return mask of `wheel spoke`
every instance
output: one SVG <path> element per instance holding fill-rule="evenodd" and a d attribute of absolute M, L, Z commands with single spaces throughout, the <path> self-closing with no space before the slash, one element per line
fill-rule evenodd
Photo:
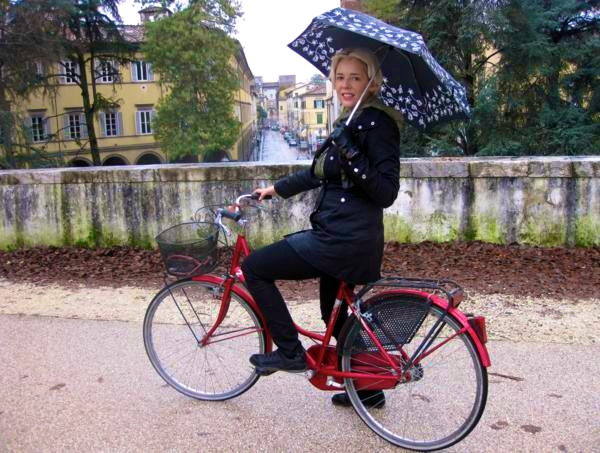
<path fill-rule="evenodd" d="M 257 381 L 258 377 L 253 369 L 248 364 L 248 355 L 255 353 L 262 353 L 265 349 L 265 334 L 258 317 L 245 301 L 233 293 L 228 303 L 228 310 L 206 344 L 200 344 L 190 333 L 190 329 L 200 340 L 215 326 L 221 305 L 221 299 L 214 297 L 216 284 L 198 281 L 183 281 L 174 284 L 157 295 L 148 308 L 144 322 L 144 341 L 149 358 L 157 371 L 166 382 L 177 390 L 193 398 L 212 400 L 228 399 L 243 393 Z"/>
<path fill-rule="evenodd" d="M 424 451 L 445 448 L 457 442 L 469 433 L 478 422 L 484 408 L 487 394 L 487 374 L 481 363 L 473 342 L 466 334 L 455 335 L 462 327 L 452 316 L 446 315 L 443 325 L 427 349 L 431 353 L 410 366 L 411 379 L 397 384 L 392 390 L 388 388 L 389 382 L 382 379 L 345 379 L 346 389 L 357 413 L 369 427 L 389 442 L 405 448 Z M 410 357 L 420 348 L 437 321 L 444 315 L 442 310 L 430 305 L 426 318 L 402 319 L 403 311 L 402 304 L 406 304 L 408 314 L 423 312 L 423 306 L 427 301 L 415 295 L 396 295 L 365 302 L 365 311 L 370 318 L 377 320 L 376 326 L 386 326 L 373 332 L 384 347 L 391 348 L 397 338 L 404 338 L 409 343 L 402 345 L 402 351 Z M 356 319 L 343 340 L 342 371 L 361 372 L 368 368 L 373 375 L 391 373 L 391 367 L 387 365 L 381 351 L 370 352 L 374 345 L 360 323 Z M 382 408 L 369 407 L 368 401 L 360 401 L 360 390 L 372 390 L 383 389 L 386 405 Z M 415 322 L 418 329 L 413 338 L 406 337 L 405 331 L 414 331 L 409 322 Z M 397 352 L 388 351 L 391 358 L 398 357 Z M 397 334 L 393 333 L 396 328 L 402 330 Z M 401 366 L 407 362 L 401 358 Z"/>

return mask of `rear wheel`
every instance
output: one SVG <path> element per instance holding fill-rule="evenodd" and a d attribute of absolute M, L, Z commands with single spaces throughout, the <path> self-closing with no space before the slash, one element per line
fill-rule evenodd
<path fill-rule="evenodd" d="M 232 292 L 225 317 L 204 345 L 203 340 L 217 320 L 221 306 L 222 286 L 209 282 L 185 280 L 163 288 L 154 298 L 147 309 L 143 327 L 144 344 L 149 358 L 155 369 L 166 382 L 180 392 L 193 398 L 204 400 L 225 400 L 239 395 L 255 384 L 259 377 L 248 361 L 250 354 L 264 353 L 266 344 L 265 334 L 258 316 L 246 301 Z"/>
<path fill-rule="evenodd" d="M 462 325 L 448 314 L 442 319 L 443 311 L 426 300 L 412 295 L 395 294 L 383 296 L 365 304 L 363 312 L 377 338 L 395 361 L 401 365 L 419 348 L 437 323 L 439 330 L 434 342 L 426 349 L 432 353 L 415 364 L 409 370 L 410 377 L 394 385 L 382 379 L 345 379 L 346 391 L 358 415 L 376 433 L 393 444 L 404 448 L 421 451 L 437 450 L 451 446 L 465 437 L 477 424 L 485 407 L 487 395 L 487 371 L 482 365 L 474 343 L 466 332 L 456 336 Z M 344 331 L 344 338 L 341 354 L 341 369 L 346 372 L 368 372 L 390 376 L 391 368 L 361 325 L 356 319 L 350 319 Z M 368 401 L 361 401 L 358 391 L 384 389 L 385 403 L 383 408 L 369 407 Z M 441 345 L 439 349 L 432 351 L 437 345 Z"/>

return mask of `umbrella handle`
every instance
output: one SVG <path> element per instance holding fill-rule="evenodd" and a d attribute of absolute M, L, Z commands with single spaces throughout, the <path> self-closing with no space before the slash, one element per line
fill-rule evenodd
<path fill-rule="evenodd" d="M 374 72 L 372 76 L 369 81 L 351 112 L 345 123 L 348 127 L 355 113 L 358 109 L 361 103 L 371 84 L 376 76 L 381 70 L 381 68 L 385 60 L 393 48 L 392 46 L 388 46 L 387 51 L 380 62 L 378 70 Z"/>

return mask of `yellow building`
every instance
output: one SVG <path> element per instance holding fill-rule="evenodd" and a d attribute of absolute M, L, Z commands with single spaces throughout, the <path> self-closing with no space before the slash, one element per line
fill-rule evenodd
<path fill-rule="evenodd" d="M 301 101 L 301 137 L 308 141 L 309 144 L 314 144 L 318 139 L 329 135 L 328 126 L 328 112 L 326 106 L 326 102 L 327 94 L 326 85 L 324 84 L 311 85 L 299 97 Z"/>
<path fill-rule="evenodd" d="M 319 139 L 327 136 L 330 132 L 330 124 L 331 83 L 300 83 L 287 89 L 280 91 L 280 120 L 291 132 L 295 134 L 311 149 L 315 149 Z M 282 122 L 281 118 L 286 118 Z"/>
<path fill-rule="evenodd" d="M 166 158 L 153 134 L 152 121 L 158 101 L 165 93 L 151 67 L 142 54 L 136 53 L 133 61 L 123 65 L 110 61 L 99 61 L 95 73 L 98 93 L 108 99 L 118 100 L 118 108 L 107 110 L 98 114 L 95 120 L 95 127 L 102 165 L 153 164 L 166 162 Z M 54 89 L 45 93 L 37 92 L 19 106 L 19 111 L 29 129 L 29 138 L 32 145 L 46 154 L 63 160 L 65 164 L 73 166 L 90 166 L 92 162 L 83 112 L 83 103 L 80 90 L 70 75 L 79 70 L 74 61 L 58 61 L 55 68 L 37 68 L 37 70 L 61 75 L 57 80 Z M 254 79 L 240 44 L 239 50 L 232 62 L 239 76 L 240 87 L 235 94 L 234 112 L 241 125 L 239 138 L 231 150 L 203 157 L 205 161 L 244 160 L 251 154 L 254 144 L 256 129 L 256 108 L 251 89 Z M 125 26 L 124 30 L 128 40 L 135 43 L 141 42 L 143 26 Z M 87 73 L 88 81 L 93 76 Z"/>

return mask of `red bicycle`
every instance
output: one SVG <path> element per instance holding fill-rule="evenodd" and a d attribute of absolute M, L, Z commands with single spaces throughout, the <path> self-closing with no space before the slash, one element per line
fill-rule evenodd
<path fill-rule="evenodd" d="M 490 361 L 485 345 L 487 339 L 484 317 L 464 314 L 457 308 L 463 297 L 463 290 L 454 281 L 395 277 L 368 284 L 355 293 L 345 283 L 341 284 L 330 320 L 324 333 L 309 331 L 297 326 L 299 333 L 314 343 L 307 350 L 308 370 L 305 374 L 311 384 L 322 390 L 346 391 L 356 412 L 373 431 L 394 445 L 414 450 L 427 451 L 448 447 L 463 439 L 477 424 L 485 408 L 488 388 L 487 371 Z M 250 193 L 239 197 L 233 207 L 204 208 L 197 212 L 194 221 L 178 225 L 163 232 L 157 238 L 168 273 L 176 276 L 193 275 L 166 285 L 149 304 L 143 326 L 145 348 L 152 365 L 166 382 L 181 393 L 200 400 L 226 400 L 242 394 L 254 385 L 260 377 L 248 361 L 250 354 L 270 352 L 273 344 L 262 313 L 245 287 L 239 261 L 250 252 L 244 235 L 247 223 L 246 208 L 257 205 Z M 240 226 L 228 271 L 225 275 L 208 274 L 217 264 L 218 243 L 221 234 L 230 235 L 232 231 L 222 222 L 226 217 Z M 358 397 L 357 390 L 384 390 L 386 401 L 383 408 L 369 407 Z M 351 313 L 336 344 L 332 344 L 332 331 L 340 309 L 348 309 Z M 206 212 L 213 218 L 206 223 Z"/>

